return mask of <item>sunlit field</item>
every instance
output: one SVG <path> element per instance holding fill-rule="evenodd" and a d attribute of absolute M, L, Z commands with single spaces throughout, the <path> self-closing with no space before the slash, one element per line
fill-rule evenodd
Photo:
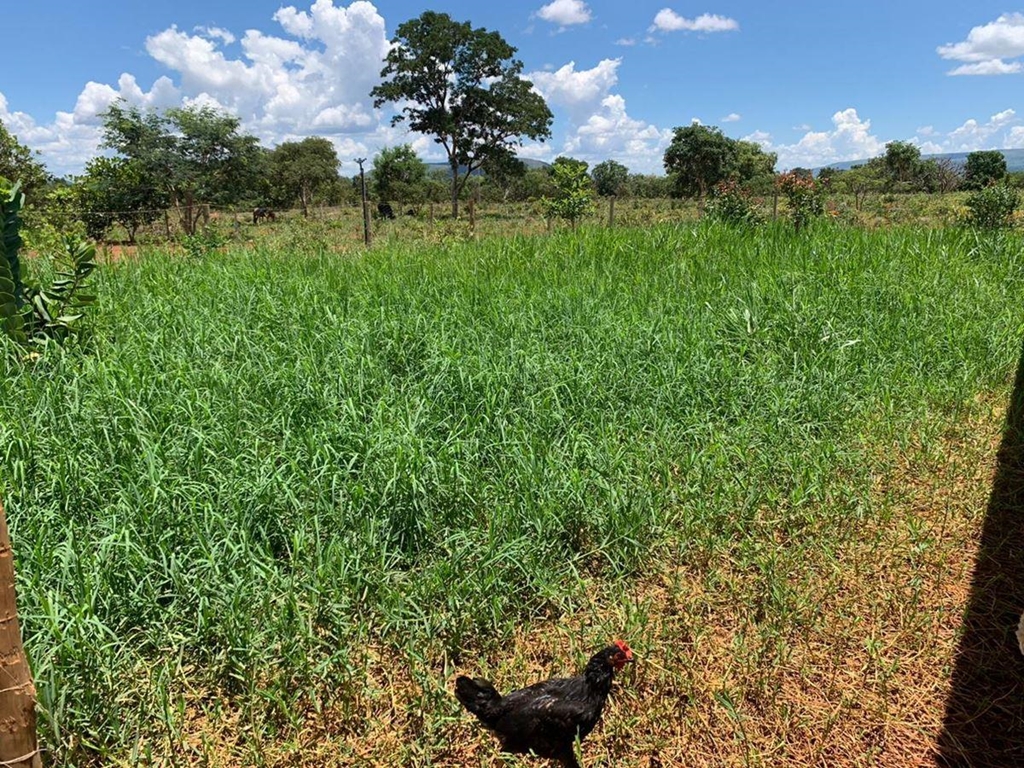
<path fill-rule="evenodd" d="M 0 407 L 0 483 L 14 539 L 21 620 L 39 694 L 41 735 L 53 765 L 499 765 L 493 740 L 476 728 L 450 692 L 455 673 L 490 677 L 504 689 L 574 670 L 610 637 L 626 637 L 640 660 L 618 683 L 601 729 L 583 745 L 588 766 L 928 764 L 939 725 L 1004 409 L 1024 336 L 1024 265 L 1020 234 L 894 226 L 867 230 L 824 221 L 797 235 L 783 220 L 754 230 L 691 222 L 636 227 L 625 205 L 621 229 L 591 227 L 500 238 L 424 223 L 426 237 L 389 239 L 383 228 L 373 249 L 336 246 L 329 224 L 270 226 L 200 256 L 150 245 L 97 271 L 100 299 L 90 335 L 79 347 L 49 349 L 34 363 L 5 356 Z"/>

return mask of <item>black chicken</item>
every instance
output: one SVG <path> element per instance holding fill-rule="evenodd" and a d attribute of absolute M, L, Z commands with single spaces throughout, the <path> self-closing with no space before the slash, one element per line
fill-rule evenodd
<path fill-rule="evenodd" d="M 500 739 L 502 750 L 511 753 L 530 754 L 557 760 L 569 768 L 580 768 L 573 749 L 575 740 L 585 738 L 597 724 L 612 686 L 613 672 L 621 670 L 634 657 L 626 642 L 618 640 L 591 658 L 580 676 L 550 679 L 502 696 L 489 681 L 459 676 L 455 685 L 456 695 L 460 702 Z"/>

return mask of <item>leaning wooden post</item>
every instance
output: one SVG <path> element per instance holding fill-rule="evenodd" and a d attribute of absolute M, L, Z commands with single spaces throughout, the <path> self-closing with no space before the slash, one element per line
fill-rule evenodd
<path fill-rule="evenodd" d="M 13 554 L 3 506 L 0 501 L 0 764 L 6 768 L 41 768 L 42 762 L 37 740 L 35 707 L 36 691 L 22 643 L 16 605 L 15 580 Z"/>

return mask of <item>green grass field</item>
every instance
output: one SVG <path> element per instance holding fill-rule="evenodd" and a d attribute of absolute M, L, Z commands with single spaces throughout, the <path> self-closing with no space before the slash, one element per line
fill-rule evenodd
<path fill-rule="evenodd" d="M 779 670 L 818 680 L 842 660 L 801 653 L 803 638 L 829 635 L 866 653 L 864 687 L 885 698 L 887 612 L 836 625 L 825 614 L 853 589 L 865 598 L 900 591 L 912 628 L 929 619 L 937 571 L 922 565 L 930 549 L 961 559 L 979 510 L 968 509 L 946 550 L 900 516 L 899 493 L 879 493 L 879 474 L 895 455 L 936 456 L 949 429 L 976 417 L 990 427 L 1007 395 L 1024 333 L 1024 258 L 1019 235 L 894 228 L 872 231 L 823 224 L 796 237 L 782 222 L 756 231 L 700 224 L 435 245 L 384 245 L 367 253 L 332 254 L 320 239 L 296 236 L 291 248 L 236 247 L 197 259 L 155 250 L 101 268 L 94 332 L 84 350 L 48 350 L 34 365 L 6 360 L 0 407 L 0 484 L 14 536 L 23 629 L 39 689 L 41 733 L 53 764 L 332 764 L 457 765 L 494 758 L 449 694 L 455 671 L 494 675 L 507 686 L 570 669 L 607 638 L 623 636 L 650 662 L 625 681 L 587 764 L 638 766 L 677 747 L 742 765 L 773 764 L 785 735 L 818 722 L 794 719 L 800 710 Z M 895 521 L 904 534 L 893 545 L 921 580 L 916 599 L 894 585 L 844 579 L 845 558 L 856 550 L 873 563 Z M 725 666 L 713 681 L 701 668 L 700 647 L 714 639 Z M 850 764 L 884 763 L 869 745 Z M 685 695 L 679 716 L 707 728 L 667 725 Z M 814 756 L 793 746 L 793 764 Z"/>

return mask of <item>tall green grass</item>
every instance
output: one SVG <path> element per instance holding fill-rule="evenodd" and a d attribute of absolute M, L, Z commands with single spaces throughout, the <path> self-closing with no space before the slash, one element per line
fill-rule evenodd
<path fill-rule="evenodd" d="M 740 230 L 698 225 L 645 231 L 601 231 L 433 248 L 393 247 L 343 259 L 313 246 L 290 252 L 238 249 L 193 260 L 157 251 L 102 269 L 94 339 L 86 352 L 52 350 L 34 365 L 7 362 L 0 401 L 0 478 L 15 541 L 23 625 L 41 696 L 43 738 L 60 763 L 129 753 L 141 740 L 180 727 L 182 683 L 238 697 L 259 727 L 286 729 L 307 703 L 355 701 L 364 683 L 356 649 L 370 641 L 421 654 L 426 647 L 457 653 L 508 636 L 521 622 L 567 609 L 593 577 L 613 583 L 651 571 L 658 559 L 770 569 L 777 558 L 775 533 L 800 546 L 835 547 L 870 516 L 862 447 L 874 435 L 900 438 L 912 425 L 949 416 L 965 398 L 1004 385 L 1015 364 L 1024 328 L 1024 282 L 1019 238 L 946 231 L 861 231 L 823 226 L 796 237 L 786 228 Z M 756 510 L 774 509 L 774 531 L 753 525 Z"/>

